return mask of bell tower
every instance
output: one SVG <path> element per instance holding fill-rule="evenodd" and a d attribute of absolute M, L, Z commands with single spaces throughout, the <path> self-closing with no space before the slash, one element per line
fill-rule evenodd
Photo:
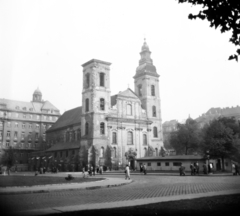
<path fill-rule="evenodd" d="M 110 67 L 111 63 L 95 59 L 92 59 L 82 65 L 83 69 L 83 79 L 82 102 L 81 129 L 81 146 L 85 146 L 85 148 L 89 150 L 94 148 L 96 151 L 100 152 L 101 148 L 106 149 L 108 142 L 108 134 L 106 117 L 109 111 L 110 105 Z"/>
<path fill-rule="evenodd" d="M 148 119 L 152 121 L 151 128 L 150 138 L 152 146 L 160 150 L 161 146 L 163 146 L 162 124 L 161 115 L 161 106 L 159 86 L 159 74 L 158 74 L 151 58 L 151 52 L 145 38 L 140 54 L 141 58 L 139 61 L 139 66 L 137 67 L 135 76 L 133 77 L 135 81 L 135 92 L 141 100 L 142 106 L 146 111 Z"/>

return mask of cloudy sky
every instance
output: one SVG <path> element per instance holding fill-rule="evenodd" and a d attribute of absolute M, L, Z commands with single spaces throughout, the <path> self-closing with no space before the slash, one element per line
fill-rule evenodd
<path fill-rule="evenodd" d="M 150 0 L 146 1 L 138 0 L 93 0 L 65 1 L 57 0 L 37 1 L 33 0 L 25 1 L 0 0 L 0 98 L 4 98 L 23 101 L 31 101 L 34 90 L 38 87 L 42 92 L 44 100 L 48 100 L 63 112 L 81 105 L 82 77 L 82 64 L 94 58 L 112 63 L 111 68 L 111 91 L 112 95 L 124 90 L 129 87 L 134 90 L 134 82 L 133 77 L 140 58 L 139 53 L 145 37 L 152 53 L 153 62 L 160 76 L 160 88 L 162 115 L 163 121 L 175 119 L 181 121 L 190 115 L 194 119 L 212 107 L 230 107 L 240 105 L 239 93 L 240 89 L 240 64 L 234 61 L 228 61 L 228 56 L 234 53 L 236 49 L 229 41 L 229 33 L 221 34 L 219 30 L 210 28 L 208 21 L 190 21 L 187 14 L 196 12 L 199 8 L 186 4 L 179 4 L 174 0 Z"/>

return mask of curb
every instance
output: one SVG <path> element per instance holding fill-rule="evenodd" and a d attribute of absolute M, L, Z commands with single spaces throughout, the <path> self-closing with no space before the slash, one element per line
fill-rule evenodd
<path fill-rule="evenodd" d="M 92 190 L 104 188 L 108 188 L 121 186 L 129 184 L 135 181 L 133 180 L 132 180 L 129 182 L 116 184 L 112 184 L 100 186 L 95 186 L 76 188 L 63 188 L 65 187 L 58 189 L 45 189 L 47 190 L 42 189 L 38 190 L 24 191 L 18 191 L 4 192 L 0 192 L 0 195 L 9 195 L 22 194 L 26 194 L 43 193 L 48 193 L 55 192 L 63 190 L 67 191 L 78 190 Z M 108 180 L 110 179 L 105 179 Z M 103 181 L 105 180 L 100 180 Z M 80 182 L 79 184 L 81 184 Z"/>

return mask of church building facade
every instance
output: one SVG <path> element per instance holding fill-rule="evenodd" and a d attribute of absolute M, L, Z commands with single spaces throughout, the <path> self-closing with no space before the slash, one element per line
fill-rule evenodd
<path fill-rule="evenodd" d="M 116 168 L 122 167 L 129 163 L 133 169 L 136 164 L 135 159 L 147 156 L 158 156 L 163 145 L 163 141 L 161 115 L 161 107 L 159 89 L 159 76 L 151 58 L 151 53 L 145 40 L 140 53 L 141 57 L 134 78 L 134 91 L 129 88 L 115 95 L 111 96 L 110 81 L 110 67 L 111 63 L 99 60 L 93 59 L 83 64 L 83 78 L 82 101 L 82 106 L 65 112 L 51 128 L 47 132 L 47 141 L 52 146 L 45 152 L 51 160 L 49 164 L 57 166 L 64 170 L 75 169 L 80 169 L 84 166 L 90 165 L 97 166 L 102 165 L 107 167 Z"/>

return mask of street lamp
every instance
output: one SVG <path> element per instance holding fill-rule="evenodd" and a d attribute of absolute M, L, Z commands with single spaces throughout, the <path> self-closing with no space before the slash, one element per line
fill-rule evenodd
<path fill-rule="evenodd" d="M 208 161 L 208 170 L 207 168 L 209 174 L 210 171 L 209 167 L 210 167 L 209 161 L 210 157 L 209 150 L 208 151 L 207 149 L 206 154 Z"/>

